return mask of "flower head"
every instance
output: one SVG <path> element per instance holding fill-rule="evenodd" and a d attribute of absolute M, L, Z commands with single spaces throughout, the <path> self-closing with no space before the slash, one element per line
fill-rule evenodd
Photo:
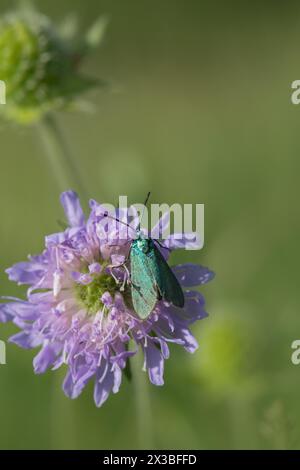
<path fill-rule="evenodd" d="M 18 263 L 7 270 L 10 280 L 29 286 L 26 301 L 15 299 L 0 305 L 0 321 L 12 321 L 22 330 L 9 340 L 23 348 L 41 347 L 33 363 L 36 374 L 43 373 L 49 368 L 56 369 L 66 364 L 68 369 L 63 385 L 64 393 L 71 398 L 76 398 L 90 380 L 94 380 L 94 399 L 97 406 L 101 406 L 111 392 L 118 392 L 127 361 L 141 349 L 144 355 L 144 367 L 147 371 L 151 382 L 156 385 L 163 385 L 164 360 L 169 357 L 168 343 L 176 343 L 192 353 L 197 349 L 197 343 L 190 330 L 190 324 L 207 316 L 204 306 L 204 298 L 198 291 L 189 289 L 207 282 L 213 278 L 213 273 L 206 268 L 191 264 L 178 265 L 172 269 L 184 289 L 185 307 L 180 309 L 160 299 L 146 321 L 139 319 L 132 307 L 129 268 L 124 265 L 135 230 L 120 224 L 116 227 L 115 220 L 107 218 L 105 208 L 94 201 L 90 201 L 91 211 L 86 221 L 76 193 L 69 191 L 62 194 L 61 199 L 69 225 L 65 231 L 45 237 L 46 248 L 41 255 L 29 257 L 28 262 Z M 163 242 L 170 251 L 185 245 L 185 237 L 171 237 Z M 126 209 L 120 209 L 118 216 L 128 221 L 133 228 L 138 226 L 137 215 L 130 215 Z M 157 226 L 168 223 L 166 217 Z M 152 233 L 158 233 L 155 226 Z"/>
<path fill-rule="evenodd" d="M 79 73 L 78 68 L 90 45 L 95 45 L 98 39 L 100 40 L 104 22 L 97 22 L 82 42 L 78 43 L 73 36 L 75 29 L 69 27 L 67 33 L 59 30 L 49 18 L 32 9 L 21 9 L 5 15 L 0 19 L 0 79 L 6 83 L 6 105 L 1 107 L 1 112 L 8 118 L 21 123 L 31 123 L 50 111 L 63 108 L 73 102 L 79 94 L 95 85 L 96 81 L 86 77 Z"/>

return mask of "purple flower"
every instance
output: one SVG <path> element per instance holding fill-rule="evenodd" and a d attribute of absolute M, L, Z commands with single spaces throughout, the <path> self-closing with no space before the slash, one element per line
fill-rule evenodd
<path fill-rule="evenodd" d="M 144 367 L 154 385 L 163 385 L 164 360 L 169 357 L 168 343 L 176 343 L 183 346 L 188 352 L 194 352 L 198 345 L 190 330 L 190 324 L 207 316 L 204 306 L 204 297 L 197 291 L 187 289 L 207 282 L 213 278 L 213 273 L 206 268 L 192 264 L 185 264 L 174 267 L 174 272 L 185 291 L 185 307 L 181 309 L 159 300 L 151 314 L 145 321 L 138 318 L 131 306 L 130 285 L 128 281 L 128 273 L 122 264 L 126 258 L 138 221 L 136 214 L 130 215 L 125 209 L 119 210 L 118 217 L 126 220 L 134 229 L 129 228 L 106 216 L 105 208 L 94 201 L 90 201 L 91 213 L 86 222 L 76 193 L 69 191 L 62 194 L 61 199 L 70 227 L 63 232 L 46 237 L 45 249 L 41 255 L 30 257 L 28 261 L 17 264 L 7 270 L 9 280 L 28 285 L 27 300 L 9 298 L 10 302 L 0 304 L 0 322 L 12 321 L 22 330 L 9 340 L 23 348 L 41 347 L 33 362 L 35 374 L 43 373 L 49 368 L 56 369 L 66 363 L 68 370 L 63 385 L 64 393 L 71 398 L 76 398 L 90 380 L 94 381 L 94 399 L 97 406 L 102 406 L 111 392 L 117 393 L 121 385 L 122 373 L 128 360 L 141 349 L 144 355 Z M 183 235 L 178 246 L 178 237 L 171 236 L 165 243 L 169 250 L 184 246 L 185 240 L 190 238 Z M 160 225 L 168 223 L 165 216 L 153 230 L 155 234 Z"/>

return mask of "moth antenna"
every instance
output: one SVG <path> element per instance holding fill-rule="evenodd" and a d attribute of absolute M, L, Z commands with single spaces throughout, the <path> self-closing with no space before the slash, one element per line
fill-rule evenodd
<path fill-rule="evenodd" d="M 103 216 L 109 218 L 118 222 L 126 226 L 132 230 L 134 230 L 134 228 L 132 227 L 127 223 L 115 217 L 111 216 L 110 216 L 107 212 L 103 214 Z"/>
<path fill-rule="evenodd" d="M 139 223 L 137 230 L 138 231 L 140 231 L 141 225 L 142 220 L 143 220 L 145 209 L 147 206 L 147 204 L 151 195 L 151 192 L 148 192 L 146 199 L 144 203 L 144 207 L 143 210 Z"/>
<path fill-rule="evenodd" d="M 148 192 L 146 199 L 144 203 L 145 208 L 146 207 L 148 202 L 151 195 L 151 192 Z"/>

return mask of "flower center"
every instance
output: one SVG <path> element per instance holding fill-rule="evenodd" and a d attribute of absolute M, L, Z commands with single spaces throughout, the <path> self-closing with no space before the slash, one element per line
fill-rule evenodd
<path fill-rule="evenodd" d="M 89 314 L 96 314 L 98 311 L 103 309 L 104 305 L 101 299 L 102 299 L 103 294 L 107 292 L 114 298 L 116 292 L 120 292 L 120 286 L 115 280 L 112 276 L 106 273 L 103 273 L 98 275 L 94 276 L 93 280 L 87 285 L 76 283 L 75 287 L 76 295 L 80 302 L 87 310 Z M 130 289 L 126 285 L 123 293 L 122 293 L 127 305 L 130 297 Z"/>

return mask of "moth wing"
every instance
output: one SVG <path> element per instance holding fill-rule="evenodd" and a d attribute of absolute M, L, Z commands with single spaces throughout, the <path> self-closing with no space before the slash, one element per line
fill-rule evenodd
<path fill-rule="evenodd" d="M 133 248 L 130 253 L 131 277 L 132 288 L 131 289 L 132 301 L 134 309 L 138 316 L 142 319 L 146 319 L 153 310 L 158 298 L 158 294 L 155 285 L 155 280 L 153 276 L 153 271 L 150 265 L 151 261 L 144 252 L 136 252 Z"/>
<path fill-rule="evenodd" d="M 153 272 L 155 280 L 162 298 L 167 301 L 178 307 L 183 308 L 184 306 L 184 294 L 181 286 L 178 280 L 166 261 L 160 252 L 158 248 L 154 245 L 153 255 L 155 259 L 155 263 L 153 263 L 154 272 Z"/>

